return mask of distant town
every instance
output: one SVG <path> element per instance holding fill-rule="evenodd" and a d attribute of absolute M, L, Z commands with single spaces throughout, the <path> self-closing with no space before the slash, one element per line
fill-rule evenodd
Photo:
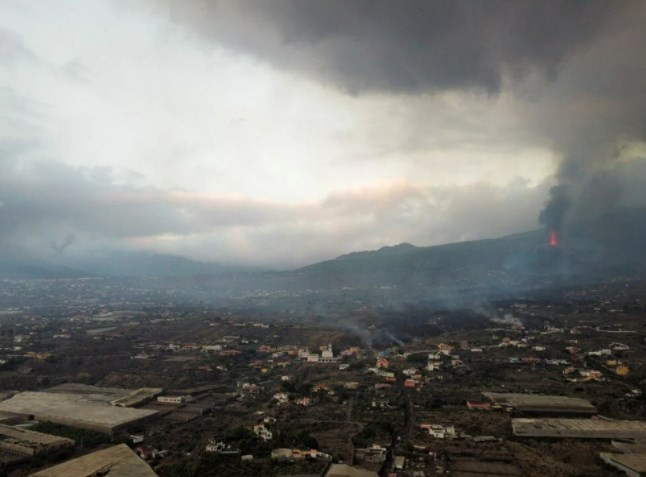
<path fill-rule="evenodd" d="M 542 295 L 489 302 L 478 307 L 399 310 L 397 320 L 383 307 L 356 302 L 344 318 L 213 307 L 179 299 L 169 292 L 134 289 L 101 279 L 0 281 L 0 302 L 11 304 L 0 311 L 0 449 L 5 476 L 101 475 L 109 467 L 109 475 L 318 476 L 574 476 L 643 475 L 646 434 L 646 410 L 643 393 L 646 376 L 643 315 L 646 310 L 646 282 L 626 279 L 603 285 L 568 287 Z M 89 469 L 86 474 L 73 473 L 80 468 Z"/>

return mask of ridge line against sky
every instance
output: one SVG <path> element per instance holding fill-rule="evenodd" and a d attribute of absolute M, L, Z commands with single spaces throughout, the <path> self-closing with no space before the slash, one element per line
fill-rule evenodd
<path fill-rule="evenodd" d="M 573 214 L 595 214 L 622 205 L 643 205 L 645 108 L 643 6 L 629 2 L 490 2 L 484 11 L 480 2 L 357 1 L 301 2 L 287 0 L 155 1 L 124 2 L 65 0 L 50 3 L 10 0 L 0 6 L 0 244 L 4 250 L 18 250 L 55 260 L 108 248 L 143 249 L 221 262 L 290 268 L 349 252 L 403 242 L 425 245 L 504 235 L 535 228 L 550 187 L 560 181 L 573 187 Z"/>

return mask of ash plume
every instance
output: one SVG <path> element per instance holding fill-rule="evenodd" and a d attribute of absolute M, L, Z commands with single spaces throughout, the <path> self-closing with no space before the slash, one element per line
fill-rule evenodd
<path fill-rule="evenodd" d="M 563 184 L 552 187 L 550 190 L 550 196 L 539 216 L 539 222 L 543 225 L 552 230 L 557 231 L 561 229 L 565 216 L 571 204 L 571 202 L 567 186 Z"/>
<path fill-rule="evenodd" d="M 63 254 L 67 248 L 73 244 L 76 238 L 75 234 L 68 234 L 59 242 L 52 242 L 51 245 L 52 249 L 59 255 Z"/>

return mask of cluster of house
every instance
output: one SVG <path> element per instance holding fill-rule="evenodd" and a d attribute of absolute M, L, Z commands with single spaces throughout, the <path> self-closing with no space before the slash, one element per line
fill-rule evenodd
<path fill-rule="evenodd" d="M 181 343 L 170 342 L 172 343 L 163 344 L 139 343 L 138 347 L 142 348 L 146 347 L 148 350 L 169 351 L 174 353 L 186 351 L 194 351 L 199 350 L 205 353 L 233 351 L 239 354 L 239 351 L 235 350 L 225 350 L 227 344 L 211 344 Z M 154 356 L 143 350 L 132 355 L 130 359 L 145 360 L 150 359 Z M 230 341 L 226 341 L 228 344 Z"/>
<path fill-rule="evenodd" d="M 410 368 L 403 370 L 403 374 L 406 378 L 404 381 L 404 387 L 409 388 L 418 389 L 422 386 L 423 378 L 422 374 L 415 368 Z"/>
<path fill-rule="evenodd" d="M 289 403 L 289 395 L 284 392 L 278 392 L 273 395 L 273 399 L 277 402 L 277 404 L 281 405 Z M 308 397 L 300 397 L 302 398 L 294 399 L 294 403 L 299 406 L 308 407 L 315 403 Z"/>
<path fill-rule="evenodd" d="M 613 342 L 606 348 L 594 351 L 591 351 L 586 354 L 589 356 L 610 356 L 614 354 L 614 353 L 627 351 L 631 350 L 629 346 L 622 343 Z"/>
<path fill-rule="evenodd" d="M 331 455 L 319 451 L 315 449 L 309 449 L 305 450 L 297 449 L 280 448 L 272 450 L 270 459 L 281 462 L 291 462 L 305 459 L 312 460 L 331 460 Z"/>
<path fill-rule="evenodd" d="M 434 424 L 422 423 L 419 427 L 422 432 L 427 432 L 431 437 L 439 439 L 454 439 L 458 437 L 457 433 L 454 426 L 445 426 L 438 424 Z"/>
<path fill-rule="evenodd" d="M 426 368 L 427 371 L 437 371 L 441 369 L 442 365 L 442 357 L 448 357 L 450 360 L 450 366 L 453 368 L 459 368 L 464 367 L 464 364 L 460 358 L 460 356 L 454 353 L 454 348 L 451 344 L 441 343 L 437 345 L 437 351 L 429 353 Z M 464 346 L 468 346 L 466 342 Z"/>
<path fill-rule="evenodd" d="M 605 357 L 610 358 L 605 361 L 604 365 L 617 375 L 624 378 L 630 374 L 630 368 L 619 359 L 612 357 L 615 355 L 630 350 L 629 346 L 622 343 L 613 342 L 606 348 L 588 352 L 587 355 L 589 356 L 601 358 Z"/>
<path fill-rule="evenodd" d="M 388 359 L 382 356 L 377 358 L 376 362 L 375 367 L 369 368 L 368 371 L 379 377 L 384 378 L 385 381 L 390 382 L 396 382 L 396 377 L 395 373 L 389 370 L 389 363 Z"/>
<path fill-rule="evenodd" d="M 592 369 L 584 368 L 568 367 L 563 370 L 563 375 L 565 379 L 572 382 L 600 381 L 604 379 L 603 375 L 600 371 Z"/>
<path fill-rule="evenodd" d="M 255 424 L 252 429 L 255 435 L 261 440 L 266 442 L 272 440 L 273 434 L 271 430 L 265 426 L 272 421 L 267 421 L 267 417 L 263 422 Z"/>
<path fill-rule="evenodd" d="M 369 447 L 365 448 L 355 448 L 354 453 L 354 458 L 356 462 L 377 463 L 381 463 L 386 460 L 387 452 L 387 448 L 378 444 L 373 444 Z"/>
<path fill-rule="evenodd" d="M 243 399 L 255 398 L 259 395 L 262 389 L 261 387 L 255 384 L 246 382 L 241 384 L 240 389 L 240 397 Z"/>
<path fill-rule="evenodd" d="M 236 455 L 240 454 L 240 449 L 234 447 L 222 441 L 212 438 L 209 441 L 205 448 L 205 452 L 227 455 Z"/>
<path fill-rule="evenodd" d="M 501 348 L 511 347 L 520 348 L 525 348 L 530 347 L 526 339 L 515 340 L 505 335 L 497 346 Z"/>
<path fill-rule="evenodd" d="M 342 358 L 341 356 L 334 356 L 331 343 L 328 346 L 323 348 L 320 354 L 311 352 L 306 348 L 298 351 L 298 357 L 310 363 L 337 364 L 341 362 Z"/>
<path fill-rule="evenodd" d="M 136 454 L 141 458 L 145 460 L 150 460 L 165 457 L 170 452 L 167 450 L 161 450 L 154 448 L 150 446 L 143 445 L 135 448 Z"/>

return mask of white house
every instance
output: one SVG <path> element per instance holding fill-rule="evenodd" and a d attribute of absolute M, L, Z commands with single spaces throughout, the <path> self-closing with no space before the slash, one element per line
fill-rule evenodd
<path fill-rule="evenodd" d="M 609 349 L 602 349 L 595 351 L 591 351 L 587 353 L 590 356 L 610 356 L 612 355 L 612 351 Z"/>
<path fill-rule="evenodd" d="M 326 350 L 323 350 L 321 354 L 321 357 L 326 358 L 333 358 L 334 356 L 331 343 L 329 344 Z"/>
<path fill-rule="evenodd" d="M 281 392 L 276 392 L 273 397 L 278 403 L 279 404 L 285 404 L 289 402 L 288 394 Z"/>
<path fill-rule="evenodd" d="M 631 350 L 629 346 L 625 344 L 616 342 L 612 342 L 609 346 L 610 349 L 614 351 L 626 351 Z"/>
<path fill-rule="evenodd" d="M 440 370 L 441 363 L 439 362 L 437 362 L 429 361 L 426 367 L 426 370 L 429 371 L 435 371 Z"/>
<path fill-rule="evenodd" d="M 253 428 L 253 432 L 255 433 L 257 437 L 264 441 L 268 441 L 272 439 L 273 438 L 273 434 L 270 430 L 266 428 L 264 424 L 256 424 Z"/>
<path fill-rule="evenodd" d="M 202 351 L 206 352 L 213 351 L 220 351 L 223 349 L 222 345 L 216 344 L 213 344 L 209 345 L 203 345 L 202 347 Z"/>
<path fill-rule="evenodd" d="M 451 439 L 458 437 L 454 427 L 455 426 L 444 426 L 436 424 L 421 424 L 420 429 L 427 431 L 431 437 L 442 439 L 446 438 Z"/>

